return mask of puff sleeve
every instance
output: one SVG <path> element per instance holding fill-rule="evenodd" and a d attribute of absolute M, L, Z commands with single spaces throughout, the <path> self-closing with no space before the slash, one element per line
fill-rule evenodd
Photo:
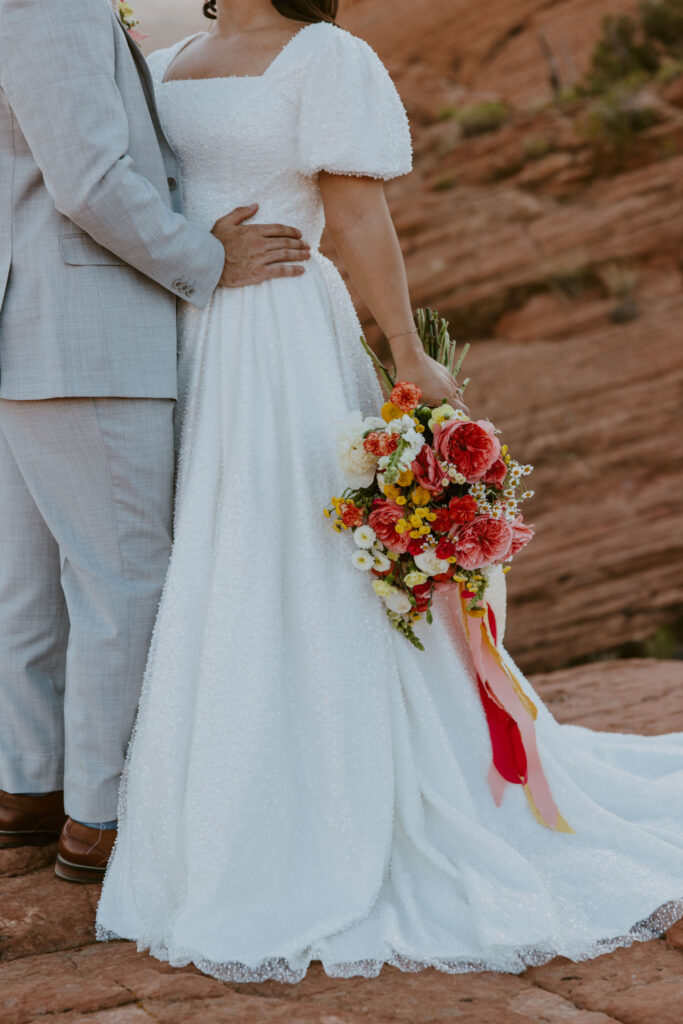
<path fill-rule="evenodd" d="M 298 151 L 299 167 L 302 173 L 312 176 L 322 170 L 333 173 L 389 179 L 409 173 L 412 168 L 412 144 L 407 114 L 395 86 L 381 60 L 368 44 L 347 32 L 329 24 L 321 24 L 310 34 L 305 63 L 301 67 L 302 83 L 298 128 Z"/>

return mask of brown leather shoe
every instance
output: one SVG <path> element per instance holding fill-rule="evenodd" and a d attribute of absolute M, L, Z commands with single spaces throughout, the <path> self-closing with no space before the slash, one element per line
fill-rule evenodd
<path fill-rule="evenodd" d="M 58 877 L 71 882 L 86 883 L 97 883 L 103 880 L 108 861 L 113 848 L 117 833 L 116 829 L 102 830 L 85 826 L 68 818 L 60 836 L 55 872 Z"/>
<path fill-rule="evenodd" d="M 41 796 L 13 794 L 0 790 L 0 849 L 23 846 L 41 846 L 57 841 L 66 818 L 63 802 L 63 791 L 55 791 Z"/>

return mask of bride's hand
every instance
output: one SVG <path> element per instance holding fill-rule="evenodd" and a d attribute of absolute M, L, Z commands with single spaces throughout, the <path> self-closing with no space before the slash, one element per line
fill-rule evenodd
<path fill-rule="evenodd" d="M 395 353 L 394 358 L 397 381 L 409 381 L 415 384 L 421 389 L 423 401 L 428 405 L 435 406 L 446 400 L 455 409 L 460 409 L 469 416 L 469 409 L 460 396 L 461 390 L 448 370 L 425 353 L 420 346 L 420 350 L 412 348 L 409 352 Z"/>

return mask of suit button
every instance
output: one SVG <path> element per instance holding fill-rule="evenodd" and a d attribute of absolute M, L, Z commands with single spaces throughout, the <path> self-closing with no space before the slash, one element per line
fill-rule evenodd
<path fill-rule="evenodd" d="M 173 192 L 173 191 L 177 190 L 178 186 L 178 180 L 174 177 L 168 177 L 168 184 L 169 190 Z"/>
<path fill-rule="evenodd" d="M 183 282 L 179 279 L 178 279 L 174 281 L 172 285 L 173 289 L 178 290 L 182 290 L 183 286 Z"/>
<path fill-rule="evenodd" d="M 192 287 L 191 287 L 186 290 L 186 294 L 189 296 L 191 296 L 195 293 L 195 289 Z"/>

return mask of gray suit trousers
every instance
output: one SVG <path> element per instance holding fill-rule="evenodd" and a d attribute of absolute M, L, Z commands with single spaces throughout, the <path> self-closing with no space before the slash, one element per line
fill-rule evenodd
<path fill-rule="evenodd" d="M 0 401 L 0 789 L 18 794 L 64 789 L 66 813 L 82 822 L 116 819 L 119 780 L 139 698 L 149 644 L 170 553 L 173 474 L 173 401 L 160 399 L 70 398 L 44 401 Z"/>

